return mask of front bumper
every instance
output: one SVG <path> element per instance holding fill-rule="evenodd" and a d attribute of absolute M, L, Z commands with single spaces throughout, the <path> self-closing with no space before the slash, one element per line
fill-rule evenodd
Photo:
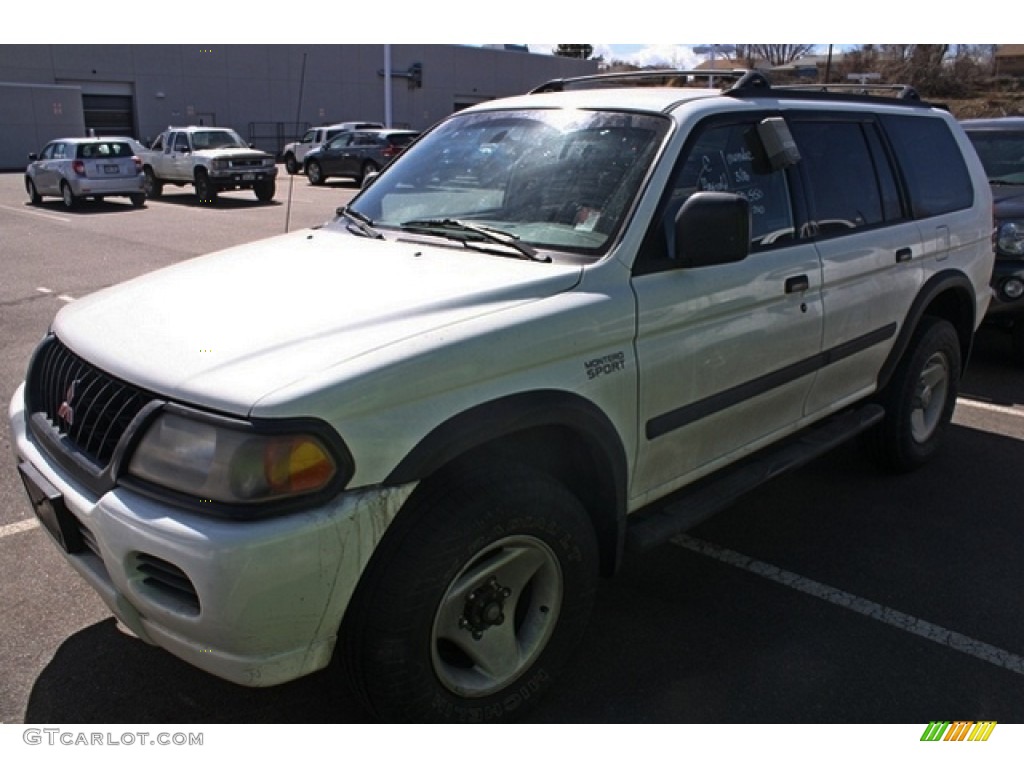
<path fill-rule="evenodd" d="M 265 167 L 257 169 L 233 169 L 221 170 L 211 169 L 208 174 L 209 179 L 219 187 L 234 188 L 247 188 L 262 183 L 275 181 L 278 171 L 277 166 Z"/>
<path fill-rule="evenodd" d="M 9 409 L 15 456 L 43 527 L 52 532 L 68 563 L 97 591 L 113 613 L 138 636 L 215 675 L 249 687 L 276 685 L 323 668 L 331 659 L 341 619 L 365 565 L 413 486 L 343 493 L 320 508 L 252 522 L 225 521 L 187 512 L 119 487 L 95 498 L 40 450 L 25 429 L 24 384 L 16 392 Z"/>
<path fill-rule="evenodd" d="M 987 315 L 988 319 L 1003 320 L 1012 320 L 1014 316 L 1024 314 L 1024 295 L 1013 299 L 1007 292 L 1007 286 L 1012 280 L 1024 284 L 1024 259 L 997 258 L 995 264 L 991 281 L 991 286 L 993 290 L 993 298 L 990 304 Z"/>

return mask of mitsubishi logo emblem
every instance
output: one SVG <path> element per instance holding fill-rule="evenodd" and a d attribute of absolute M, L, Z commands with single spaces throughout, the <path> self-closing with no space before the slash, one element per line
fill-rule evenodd
<path fill-rule="evenodd" d="M 71 404 L 75 396 L 75 389 L 79 381 L 77 379 L 72 381 L 67 390 L 64 400 L 58 409 L 57 416 L 66 423 L 69 427 L 73 425 L 74 419 L 74 411 Z"/>

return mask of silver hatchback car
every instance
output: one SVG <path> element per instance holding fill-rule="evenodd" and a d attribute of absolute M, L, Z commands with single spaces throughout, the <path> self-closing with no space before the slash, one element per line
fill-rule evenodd
<path fill-rule="evenodd" d="M 110 196 L 127 196 L 135 208 L 145 205 L 142 164 L 133 147 L 125 138 L 64 138 L 50 141 L 39 154 L 31 153 L 25 177 L 25 186 L 32 204 L 39 204 L 45 196 L 60 196 L 68 209 L 75 208 L 83 198 L 90 197 L 97 200 Z"/>

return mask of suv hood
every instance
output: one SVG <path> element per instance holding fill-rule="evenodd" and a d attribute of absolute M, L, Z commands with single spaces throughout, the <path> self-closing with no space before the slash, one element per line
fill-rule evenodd
<path fill-rule="evenodd" d="M 212 159 L 266 158 L 272 156 L 267 153 L 257 149 L 247 148 L 219 148 L 217 149 L 211 149 L 197 150 L 193 153 L 195 156 Z"/>
<path fill-rule="evenodd" d="M 160 270 L 73 302 L 59 311 L 52 330 L 77 354 L 113 375 L 167 397 L 241 415 L 247 414 L 258 400 L 278 389 L 385 347 L 415 340 L 440 329 L 571 289 L 580 279 L 580 265 L 535 263 L 466 249 L 372 240 L 329 229 L 302 231 L 235 248 Z M 340 366 L 337 379 L 347 374 Z"/>

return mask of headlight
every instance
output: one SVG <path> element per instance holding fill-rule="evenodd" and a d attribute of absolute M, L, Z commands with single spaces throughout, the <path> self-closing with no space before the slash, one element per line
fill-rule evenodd
<path fill-rule="evenodd" d="M 999 225 L 997 233 L 997 245 L 999 252 L 1014 256 L 1020 256 L 1024 255 L 1024 222 L 1018 221 L 1008 221 Z"/>
<path fill-rule="evenodd" d="M 223 171 L 229 169 L 229 161 L 225 160 L 213 160 L 211 163 L 211 168 L 216 171 Z"/>
<path fill-rule="evenodd" d="M 199 504 L 255 505 L 313 495 L 340 487 L 351 475 L 351 461 L 343 447 L 334 445 L 325 426 L 317 422 L 316 429 L 309 422 L 271 423 L 259 426 L 195 413 L 169 405 L 148 428 L 132 454 L 128 467 L 129 476 L 175 492 Z"/>

